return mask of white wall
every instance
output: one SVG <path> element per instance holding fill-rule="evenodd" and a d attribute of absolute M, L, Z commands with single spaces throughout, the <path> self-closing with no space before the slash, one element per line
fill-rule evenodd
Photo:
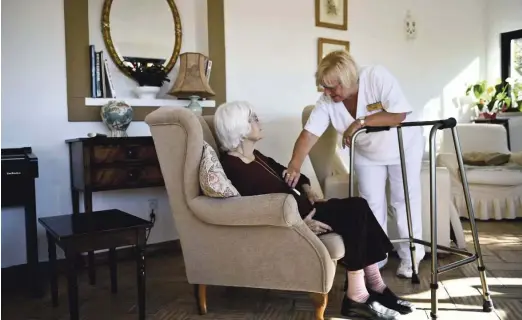
<path fill-rule="evenodd" d="M 314 1 L 290 0 L 285 1 L 271 0 L 258 1 L 226 0 L 225 5 L 225 33 L 227 53 L 227 100 L 246 99 L 256 106 L 261 119 L 265 121 L 266 138 L 259 148 L 286 165 L 290 158 L 294 142 L 301 128 L 300 116 L 304 106 L 315 103 L 319 95 L 315 88 L 314 75 L 317 62 L 317 37 L 324 37 L 351 41 L 351 52 L 360 64 L 382 64 L 389 68 L 399 79 L 411 103 L 421 115 L 427 118 L 451 117 L 455 112 L 451 99 L 465 91 L 464 83 L 475 80 L 485 73 L 485 39 L 480 21 L 484 15 L 484 2 L 475 0 L 408 1 L 349 0 L 348 31 L 315 27 L 314 16 Z M 418 31 L 417 40 L 406 41 L 403 24 L 407 9 L 417 21 Z M 312 175 L 311 166 L 305 162 L 304 174 Z"/>
<path fill-rule="evenodd" d="M 70 123 L 67 119 L 63 1 L 19 0 L 3 0 L 2 5 L 2 83 L 1 87 L 2 121 L 2 148 L 31 146 L 39 159 L 40 176 L 36 181 L 37 213 L 39 217 L 71 213 L 68 155 L 64 140 L 84 136 L 89 132 L 105 132 L 106 128 L 100 123 Z M 166 241 L 178 238 L 173 222 L 164 188 L 152 188 L 127 191 L 96 193 L 94 197 L 94 209 L 118 208 L 148 219 L 148 199 L 157 197 L 159 204 L 156 226 L 152 230 L 149 243 Z M 22 208 L 1 209 L 1 231 L 2 267 L 25 263 L 25 244 L 23 212 Z M 175 0 L 181 15 L 184 36 L 181 51 L 192 51 L 207 52 L 206 0 Z M 151 135 L 148 128 L 144 122 L 135 122 L 129 126 L 129 135 Z M 45 235 L 40 225 L 38 229 L 40 260 L 47 260 Z M 128 93 L 134 84 L 118 74 L 119 80 L 117 90 Z M 99 27 L 99 16 L 93 18 Z"/>
<path fill-rule="evenodd" d="M 522 29 L 522 0 L 491 0 L 487 2 L 487 12 L 485 22 L 487 26 L 486 42 L 487 48 L 487 81 L 494 82 L 500 79 L 500 33 Z"/>

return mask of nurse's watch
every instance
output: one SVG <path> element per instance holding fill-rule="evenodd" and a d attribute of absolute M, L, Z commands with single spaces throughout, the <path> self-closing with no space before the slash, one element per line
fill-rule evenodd
<path fill-rule="evenodd" d="M 358 120 L 361 127 L 364 127 L 365 125 L 365 118 L 364 116 L 357 119 Z"/>

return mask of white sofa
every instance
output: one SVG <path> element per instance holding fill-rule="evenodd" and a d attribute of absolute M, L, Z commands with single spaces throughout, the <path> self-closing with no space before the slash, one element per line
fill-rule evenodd
<path fill-rule="evenodd" d="M 522 166 L 512 163 L 500 166 L 473 166 L 465 165 L 467 178 L 476 219 L 484 220 L 493 219 L 497 220 L 504 219 L 511 219 L 522 216 Z M 500 125 L 487 124 L 459 123 L 457 127 L 462 153 L 477 152 L 491 153 L 495 152 L 509 154 L 510 152 L 507 147 L 507 137 L 505 128 Z M 455 151 L 451 134 L 451 130 L 444 130 L 439 152 L 437 159 L 438 165 L 448 168 L 451 176 L 451 189 L 452 199 L 460 217 L 467 217 L 467 210 L 461 182 L 459 177 Z"/>

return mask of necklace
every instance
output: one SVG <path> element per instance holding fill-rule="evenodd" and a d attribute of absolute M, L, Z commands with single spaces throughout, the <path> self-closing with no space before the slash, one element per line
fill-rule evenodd
<path fill-rule="evenodd" d="M 281 181 L 287 186 L 286 181 L 283 180 L 281 176 L 280 178 L 275 171 L 267 164 L 264 161 L 257 157 L 255 157 L 254 162 L 256 162 L 273 176 L 277 179 Z M 297 189 L 288 187 L 299 196 L 302 194 L 297 190 Z"/>

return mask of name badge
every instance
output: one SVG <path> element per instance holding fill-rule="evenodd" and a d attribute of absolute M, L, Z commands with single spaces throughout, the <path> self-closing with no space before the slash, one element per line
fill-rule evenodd
<path fill-rule="evenodd" d="M 383 109 L 382 103 L 381 102 L 377 102 L 372 104 L 367 105 L 367 111 L 370 112 L 381 110 Z"/>

